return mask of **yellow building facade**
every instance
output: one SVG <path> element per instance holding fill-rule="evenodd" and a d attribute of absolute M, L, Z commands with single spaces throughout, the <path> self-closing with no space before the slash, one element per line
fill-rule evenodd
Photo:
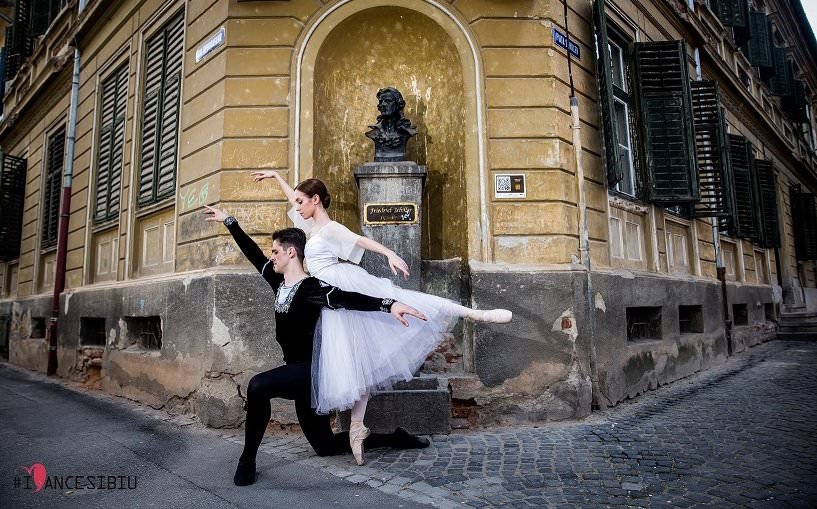
<path fill-rule="evenodd" d="M 10 362 L 45 372 L 48 354 L 47 330 L 57 269 L 59 195 L 66 166 L 73 172 L 57 345 L 59 375 L 98 381 L 104 389 L 158 406 L 179 406 L 215 426 L 240 424 L 242 390 L 253 373 L 281 362 L 269 304 L 271 293 L 260 285 L 222 225 L 203 222 L 203 204 L 227 209 L 264 248 L 273 230 L 288 226 L 286 199 L 273 183 L 253 183 L 249 171 L 275 168 L 293 185 L 309 176 L 325 180 L 332 194 L 332 218 L 361 231 L 353 166 L 373 159 L 372 145 L 363 134 L 376 117 L 376 91 L 388 85 L 401 90 L 418 135 L 409 142 L 409 158 L 428 167 L 423 209 L 424 289 L 479 307 L 505 307 L 516 313 L 510 326 L 463 325 L 428 361 L 424 374 L 448 381 L 453 426 L 576 418 L 722 361 L 731 353 L 774 337 L 781 311 L 817 310 L 817 271 L 800 218 L 817 189 L 817 162 L 813 108 L 817 86 L 817 44 L 799 5 L 778 1 L 729 2 L 550 0 L 326 0 L 252 1 L 222 0 L 18 2 L 5 52 L 5 91 L 0 136 L 6 176 L 23 171 L 20 218 L 2 231 L 8 247 L 0 264 L 0 313 Z M 687 83 L 715 80 L 721 123 L 711 128 L 720 138 L 702 139 L 703 117 L 690 117 L 686 138 L 651 127 L 647 103 L 649 63 L 646 42 L 679 41 Z M 688 143 L 687 163 L 698 199 L 660 198 L 662 138 Z M 745 173 L 756 194 L 730 177 L 715 185 L 704 169 L 740 177 L 740 153 L 767 174 Z M 71 77 L 76 57 L 79 61 L 74 157 L 65 159 L 71 128 Z M 707 189 L 722 188 L 713 199 L 731 203 L 716 221 L 700 213 Z M 715 164 L 701 155 L 720 139 L 730 158 Z M 798 89 L 781 96 L 769 83 L 779 78 Z M 273 418 L 292 423 L 293 413 L 283 404 Z M 611 81 L 609 105 L 602 100 L 605 71 Z M 607 40 L 603 67 L 599 67 L 597 40 Z M 738 208 L 742 194 L 756 199 L 747 211 Z M 756 66 L 755 48 L 771 60 Z M 775 48 L 786 48 L 776 69 Z M 771 176 L 772 194 L 759 182 Z M 10 218 L 14 199 L 1 210 Z"/>

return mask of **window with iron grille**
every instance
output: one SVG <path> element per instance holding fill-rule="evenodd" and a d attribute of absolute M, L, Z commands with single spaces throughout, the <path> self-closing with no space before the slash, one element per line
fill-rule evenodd
<path fill-rule="evenodd" d="M 800 261 L 817 261 L 817 205 L 814 194 L 803 191 L 801 185 L 795 185 L 790 188 L 790 200 L 795 242 L 795 251 L 796 259 Z"/>
<path fill-rule="evenodd" d="M 41 247 L 45 249 L 54 246 L 57 242 L 57 238 L 59 222 L 59 214 L 64 160 L 65 154 L 65 126 L 63 125 L 49 136 L 47 145 L 45 167 L 44 189 Z"/>
<path fill-rule="evenodd" d="M 101 223 L 114 219 L 118 216 L 121 190 L 121 177 L 124 154 L 125 128 L 125 117 L 127 96 L 128 66 L 124 65 L 115 71 L 101 83 L 101 112 L 99 138 L 97 154 L 97 171 L 94 222 Z"/>
<path fill-rule="evenodd" d="M 140 139 L 141 154 L 139 166 L 138 206 L 144 206 L 158 202 L 173 195 L 175 191 L 178 141 L 177 136 L 180 109 L 181 73 L 184 54 L 183 39 L 184 31 L 183 12 L 179 12 L 154 35 L 147 40 L 145 47 L 144 97 L 142 105 Z"/>
<path fill-rule="evenodd" d="M 4 154 L 0 154 L 0 261 L 9 261 L 19 257 L 21 237 L 26 178 L 26 169 L 27 163 L 25 159 Z"/>

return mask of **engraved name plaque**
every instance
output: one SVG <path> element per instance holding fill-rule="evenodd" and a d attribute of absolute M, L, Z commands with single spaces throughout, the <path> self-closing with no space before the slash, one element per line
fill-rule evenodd
<path fill-rule="evenodd" d="M 370 225 L 401 224 L 418 224 L 417 204 L 408 202 L 410 203 L 365 203 L 364 225 Z"/>

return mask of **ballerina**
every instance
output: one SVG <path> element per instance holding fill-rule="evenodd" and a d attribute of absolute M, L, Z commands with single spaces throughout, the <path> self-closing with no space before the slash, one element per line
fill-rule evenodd
<path fill-rule="evenodd" d="M 356 234 L 329 217 L 330 196 L 324 184 L 319 179 L 307 179 L 293 189 L 275 170 L 251 172 L 256 183 L 268 178 L 274 178 L 293 207 L 287 212 L 295 226 L 304 230 L 308 238 L 305 250 L 307 268 L 311 275 L 343 290 L 392 298 L 420 310 L 428 320 L 405 328 L 373 314 L 341 309 L 335 310 L 324 309 L 321 313 L 321 323 L 315 334 L 316 343 L 314 348 L 312 402 L 318 413 L 351 409 L 350 443 L 357 465 L 363 465 L 363 442 L 370 432 L 363 422 L 370 391 L 390 388 L 394 382 L 410 379 L 459 318 L 468 318 L 476 321 L 506 323 L 512 319 L 512 313 L 506 309 L 479 310 L 468 308 L 447 299 L 401 288 L 393 284 L 389 279 L 373 276 L 358 265 L 365 250 L 384 255 L 393 274 L 408 277 L 408 264 L 393 251 L 372 239 Z"/>

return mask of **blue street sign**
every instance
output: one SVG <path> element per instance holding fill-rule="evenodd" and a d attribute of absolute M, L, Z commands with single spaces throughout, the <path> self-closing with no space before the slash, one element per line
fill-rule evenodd
<path fill-rule="evenodd" d="M 580 59 L 580 46 L 572 40 L 568 40 L 567 36 L 554 27 L 552 31 L 553 40 L 555 44 L 569 51 L 569 53 L 575 57 L 575 58 Z"/>

